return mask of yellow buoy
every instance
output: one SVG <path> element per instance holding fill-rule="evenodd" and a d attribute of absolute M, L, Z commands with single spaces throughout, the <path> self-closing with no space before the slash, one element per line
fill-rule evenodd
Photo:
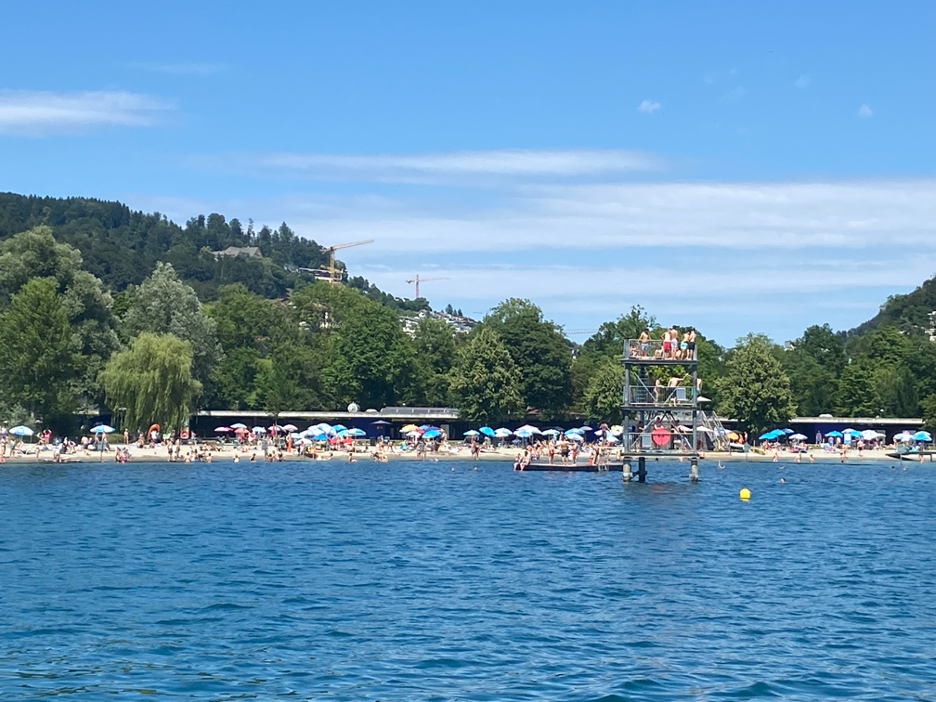
<path fill-rule="evenodd" d="M 751 491 L 747 488 L 742 488 L 739 493 L 740 499 L 745 500 L 749 500 L 751 496 Z"/>

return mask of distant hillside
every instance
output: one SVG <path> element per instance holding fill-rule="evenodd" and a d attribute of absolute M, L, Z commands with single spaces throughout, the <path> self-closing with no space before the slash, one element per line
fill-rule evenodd
<path fill-rule="evenodd" d="M 876 316 L 848 332 L 849 336 L 862 335 L 881 326 L 894 326 L 905 332 L 922 332 L 933 335 L 934 315 L 936 311 L 936 275 L 921 284 L 917 289 L 906 295 L 895 295 L 888 298 Z"/>
<path fill-rule="evenodd" d="M 220 214 L 201 215 L 190 218 L 183 228 L 158 212 L 150 214 L 132 210 L 122 203 L 86 198 L 53 198 L 0 193 L 0 240 L 41 224 L 51 227 L 56 238 L 81 250 L 84 268 L 99 277 L 114 293 L 139 283 L 152 272 L 158 260 L 171 263 L 181 278 L 193 287 L 203 301 L 216 299 L 219 285 L 242 283 L 251 291 L 270 299 L 280 298 L 308 281 L 296 268 L 317 268 L 328 262 L 318 242 L 297 236 L 284 222 L 276 231 L 264 226 L 257 232 L 250 221 L 245 229 L 238 219 L 227 220 Z M 369 297 L 390 307 L 415 311 L 429 307 L 426 302 L 404 300 L 382 292 L 362 278 L 353 278 L 351 284 Z M 211 253 L 230 247 L 258 247 L 263 257 L 218 257 Z"/>

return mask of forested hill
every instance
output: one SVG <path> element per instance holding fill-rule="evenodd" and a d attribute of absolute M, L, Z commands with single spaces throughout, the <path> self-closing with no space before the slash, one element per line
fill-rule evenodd
<path fill-rule="evenodd" d="M 129 285 L 138 285 L 152 272 L 159 261 L 171 263 L 180 277 L 194 288 L 203 301 L 215 300 L 220 285 L 242 282 L 250 291 L 269 299 L 281 298 L 307 281 L 295 268 L 317 268 L 328 262 L 318 242 L 297 236 L 284 222 L 275 231 L 265 226 L 255 231 L 251 221 L 246 227 L 236 219 L 227 220 L 220 214 L 193 217 L 182 227 L 158 212 L 150 214 L 132 210 L 123 203 L 85 198 L 53 198 L 0 193 L 0 241 L 38 225 L 49 225 L 57 240 L 74 246 L 81 252 L 84 268 L 99 278 L 112 292 L 120 292 Z M 362 278 L 352 278 L 349 283 L 370 298 L 391 307 L 407 309 L 423 309 L 426 301 L 405 301 L 382 292 Z M 222 250 L 229 246 L 256 246 L 264 258 L 216 257 L 210 252 Z"/>
<path fill-rule="evenodd" d="M 933 335 L 934 320 L 933 316 L 936 311 L 936 275 L 924 282 L 910 294 L 890 296 L 876 316 L 853 329 L 849 331 L 849 335 L 861 335 L 882 326 L 894 326 L 906 333 L 924 332 Z"/>

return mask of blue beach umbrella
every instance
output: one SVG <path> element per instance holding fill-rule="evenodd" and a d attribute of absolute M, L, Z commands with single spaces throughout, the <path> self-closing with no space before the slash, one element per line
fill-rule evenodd
<path fill-rule="evenodd" d="M 790 428 L 785 428 L 781 430 L 783 434 L 790 435 L 794 434 L 794 430 Z"/>
<path fill-rule="evenodd" d="M 759 436 L 759 440 L 768 440 L 774 438 L 774 434 L 773 431 L 769 431 Z"/>
<path fill-rule="evenodd" d="M 491 428 L 487 426 L 479 428 L 480 433 L 485 435 L 489 437 L 495 437 L 495 431 Z"/>
<path fill-rule="evenodd" d="M 577 435 L 583 435 L 585 431 L 583 428 L 573 428 L 566 431 L 565 434 L 566 436 L 570 436 L 574 434 Z"/>
<path fill-rule="evenodd" d="M 23 425 L 19 425 L 10 429 L 7 433 L 18 436 L 33 436 L 34 432 L 32 429 Z"/>
<path fill-rule="evenodd" d="M 541 432 L 545 435 L 553 436 L 554 437 L 562 433 L 558 430 L 554 429 L 548 429 Z"/>
<path fill-rule="evenodd" d="M 932 436 L 928 432 L 924 431 L 920 431 L 915 433 L 912 438 L 917 441 L 928 442 L 932 442 Z"/>
<path fill-rule="evenodd" d="M 423 438 L 435 438 L 441 435 L 442 432 L 438 429 L 429 429 L 422 434 Z"/>
<path fill-rule="evenodd" d="M 114 428 L 108 425 L 102 425 L 104 424 L 95 426 L 91 429 L 91 433 L 97 434 L 102 433 L 112 433 L 116 431 Z"/>
<path fill-rule="evenodd" d="M 826 439 L 827 438 L 838 438 L 843 437 L 843 433 L 838 431 L 832 431 L 825 434 Z"/>
<path fill-rule="evenodd" d="M 336 424 L 331 427 L 336 433 L 347 429 L 347 427 L 341 424 Z"/>
<path fill-rule="evenodd" d="M 464 432 L 463 436 L 478 436 L 480 432 L 473 430 L 469 430 L 465 432 Z"/>

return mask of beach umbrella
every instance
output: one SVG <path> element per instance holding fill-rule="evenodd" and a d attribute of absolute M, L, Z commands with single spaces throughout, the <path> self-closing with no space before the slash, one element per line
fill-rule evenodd
<path fill-rule="evenodd" d="M 541 432 L 545 435 L 552 436 L 556 436 L 562 433 L 558 430 L 554 429 L 548 429 Z"/>
<path fill-rule="evenodd" d="M 223 426 L 219 427 L 216 427 L 214 431 L 217 433 L 224 433 L 229 432 L 233 430 L 231 427 Z"/>
<path fill-rule="evenodd" d="M 236 434 L 244 434 L 249 433 L 249 430 L 245 427 L 239 427 L 235 429 L 234 430 Z"/>
<path fill-rule="evenodd" d="M 580 434 L 569 434 L 571 435 L 567 435 L 569 439 L 573 441 L 580 442 L 584 441 L 584 437 Z"/>
<path fill-rule="evenodd" d="M 104 424 L 95 426 L 91 429 L 91 433 L 97 434 L 102 433 L 112 433 L 116 431 L 114 428 L 108 425 L 102 425 Z"/>
<path fill-rule="evenodd" d="M 595 431 L 589 426 L 586 425 L 579 428 L 583 431 Z"/>
<path fill-rule="evenodd" d="M 766 432 L 759 437 L 759 440 L 768 440 L 776 437 L 773 431 L 768 431 L 770 432 Z"/>
<path fill-rule="evenodd" d="M 522 431 L 526 432 L 530 434 L 544 434 L 541 430 L 534 426 L 528 424 L 521 427 L 517 429 L 515 433 Z"/>
<path fill-rule="evenodd" d="M 503 428 L 498 428 L 495 432 L 495 436 L 499 438 L 505 438 L 511 436 L 514 432 L 506 428 L 502 427 Z"/>
<path fill-rule="evenodd" d="M 232 430 L 233 429 L 247 429 L 246 425 L 242 423 L 235 423 L 231 425 Z"/>
<path fill-rule="evenodd" d="M 34 431 L 30 428 L 23 425 L 19 425 L 10 429 L 7 433 L 18 436 L 24 436 L 28 437 L 34 435 Z"/>
<path fill-rule="evenodd" d="M 402 427 L 401 431 L 405 433 L 407 433 L 418 430 L 420 428 L 416 425 L 411 423 Z"/>
<path fill-rule="evenodd" d="M 569 436 L 573 434 L 583 435 L 585 430 L 582 428 L 572 428 L 566 431 L 565 432 L 565 436 Z"/>
<path fill-rule="evenodd" d="M 429 429 L 423 433 L 423 438 L 435 438 L 442 435 L 441 430 L 437 429 Z"/>
<path fill-rule="evenodd" d="M 517 429 L 514 433 L 517 437 L 524 438 L 529 438 L 533 435 L 529 430 L 525 429 Z"/>
<path fill-rule="evenodd" d="M 619 443 L 620 440 L 618 438 L 611 434 L 606 434 L 604 438 L 605 441 L 612 444 L 617 443 Z"/>
<path fill-rule="evenodd" d="M 298 427 L 292 424 L 286 424 L 281 427 L 282 430 L 290 432 L 296 432 L 298 429 Z"/>
<path fill-rule="evenodd" d="M 797 433 L 798 434 L 794 434 L 789 437 L 791 440 L 798 441 L 802 441 L 808 439 L 805 435 Z"/>
<path fill-rule="evenodd" d="M 827 438 L 834 438 L 843 437 L 843 433 L 838 431 L 832 431 L 825 434 L 826 439 Z"/>
<path fill-rule="evenodd" d="M 356 427 L 347 430 L 347 434 L 351 436 L 362 437 L 366 436 L 366 431 Z"/>
<path fill-rule="evenodd" d="M 340 424 L 336 424 L 332 426 L 332 428 L 336 433 L 347 429 L 348 428 L 344 425 Z"/>
<path fill-rule="evenodd" d="M 883 436 L 874 430 L 869 429 L 861 432 L 862 438 L 866 440 L 874 440 Z"/>
<path fill-rule="evenodd" d="M 382 419 L 371 423 L 373 424 L 371 425 L 378 426 L 392 426 L 392 422 L 387 421 Z"/>
<path fill-rule="evenodd" d="M 781 430 L 783 434 L 789 435 L 794 434 L 794 430 L 790 428 L 785 428 Z"/>
<path fill-rule="evenodd" d="M 910 431 L 905 430 L 894 437 L 895 441 L 899 441 L 903 442 L 910 441 L 913 435 Z"/>
<path fill-rule="evenodd" d="M 928 432 L 924 431 L 920 431 L 915 433 L 912 438 L 917 441 L 928 442 L 933 442 L 932 436 Z"/>
<path fill-rule="evenodd" d="M 473 430 L 469 430 L 465 432 L 464 432 L 463 436 L 478 436 L 480 433 L 477 431 Z"/>
<path fill-rule="evenodd" d="M 265 433 L 267 432 L 266 428 L 265 428 L 261 426 L 256 426 L 252 428 L 252 432 L 256 434 L 261 433 Z"/>
<path fill-rule="evenodd" d="M 489 437 L 495 437 L 495 431 L 491 428 L 487 426 L 484 426 L 479 429 L 480 433 L 485 435 Z"/>

